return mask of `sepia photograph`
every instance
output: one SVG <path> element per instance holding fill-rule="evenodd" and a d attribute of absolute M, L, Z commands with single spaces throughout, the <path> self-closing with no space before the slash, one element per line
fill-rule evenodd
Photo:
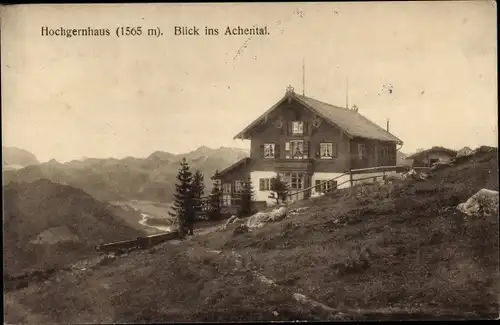
<path fill-rule="evenodd" d="M 499 320 L 500 310 L 497 38 L 497 5 L 495 1 L 455 1 L 207 3 L 17 4 L 0 6 L 3 230 L 4 324 L 124 324 L 128 323 L 328 321 Z"/>

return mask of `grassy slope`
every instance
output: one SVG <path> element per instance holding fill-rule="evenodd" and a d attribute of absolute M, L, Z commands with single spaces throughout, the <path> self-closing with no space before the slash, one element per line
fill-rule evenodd
<path fill-rule="evenodd" d="M 426 182 L 407 181 L 380 188 L 365 189 L 363 194 L 356 190 L 351 198 L 345 193 L 301 203 L 310 206 L 303 213 L 239 236 L 233 236 L 231 227 L 225 231 L 203 235 L 177 245 L 167 243 L 150 251 L 138 252 L 99 267 L 85 275 L 61 274 L 52 282 L 33 286 L 14 293 L 8 299 L 28 308 L 24 311 L 6 306 L 6 321 L 21 322 L 34 317 L 26 311 L 61 322 L 95 322 L 99 321 L 138 322 L 257 320 L 324 319 L 333 315 L 322 310 L 299 304 L 290 298 L 296 291 L 345 313 L 344 317 L 362 318 L 371 312 L 430 315 L 449 314 L 463 316 L 470 315 L 497 315 L 499 294 L 498 271 L 498 216 L 468 218 L 458 212 L 455 207 L 481 188 L 498 189 L 498 165 L 496 153 L 482 154 L 459 166 L 438 171 Z M 253 269 L 278 282 L 278 287 L 266 286 L 251 276 Z M 233 256 L 234 250 L 242 256 L 240 264 Z M 211 249 L 223 250 L 221 254 L 211 253 Z"/>
<path fill-rule="evenodd" d="M 12 183 L 4 187 L 4 199 L 5 205 L 3 214 L 4 222 L 4 234 L 5 274 L 16 275 L 35 269 L 56 268 L 75 262 L 81 258 L 91 257 L 96 254 L 94 247 L 98 244 L 115 240 L 122 240 L 136 237 L 145 233 L 137 229 L 130 227 L 117 216 L 118 209 L 96 200 L 86 193 L 78 189 L 54 183 L 47 180 L 41 180 L 31 183 Z M 78 241 L 74 243 L 45 244 L 41 245 L 29 243 L 42 232 L 55 228 L 63 228 L 77 237 Z"/>
<path fill-rule="evenodd" d="M 339 195 L 335 198 L 321 198 L 302 215 L 281 223 L 272 224 L 244 236 L 223 239 L 217 234 L 203 244 L 220 249 L 232 248 L 249 255 L 262 267 L 264 273 L 288 284 L 307 289 L 308 293 L 329 306 L 345 308 L 383 308 L 388 306 L 426 310 L 437 309 L 474 312 L 498 309 L 498 282 L 494 282 L 498 275 L 498 216 L 494 215 L 483 219 L 466 218 L 454 208 L 483 187 L 498 190 L 498 167 L 495 155 L 488 154 L 460 167 L 439 171 L 429 182 L 405 182 L 384 188 L 365 189 L 365 194 L 357 193 L 356 198 Z M 350 270 L 343 270 L 348 265 L 355 266 Z M 369 266 L 362 268 L 364 258 Z"/>

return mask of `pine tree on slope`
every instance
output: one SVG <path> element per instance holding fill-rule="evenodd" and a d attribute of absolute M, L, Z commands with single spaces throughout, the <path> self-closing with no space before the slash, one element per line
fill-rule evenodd
<path fill-rule="evenodd" d="M 190 233 L 192 233 L 192 224 L 194 220 L 193 198 L 192 187 L 192 174 L 185 158 L 183 158 L 177 177 L 177 184 L 175 184 L 175 188 L 173 209 L 176 214 L 169 214 L 177 217 L 180 234 L 183 238 L 186 234 L 188 229 L 191 230 Z"/>
<path fill-rule="evenodd" d="M 202 173 L 198 170 L 196 170 L 192 182 L 192 190 L 194 201 L 194 206 L 195 216 L 200 216 L 203 212 L 203 205 L 202 198 L 204 194 L 204 177 Z"/>
<path fill-rule="evenodd" d="M 222 195 L 221 190 L 219 186 L 219 182 L 217 178 L 218 176 L 218 172 L 217 170 L 214 177 L 215 179 L 214 184 L 210 194 L 209 203 L 209 213 L 208 218 L 211 220 L 215 220 L 219 218 L 221 214 L 221 197 Z"/>
<path fill-rule="evenodd" d="M 285 202 L 287 198 L 288 194 L 288 185 L 284 182 L 283 182 L 279 176 L 271 179 L 271 190 L 273 195 L 272 197 L 276 200 L 276 204 L 280 204 L 279 203 L 281 199 L 281 202 Z"/>

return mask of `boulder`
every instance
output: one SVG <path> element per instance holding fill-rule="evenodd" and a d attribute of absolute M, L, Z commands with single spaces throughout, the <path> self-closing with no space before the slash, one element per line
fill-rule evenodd
<path fill-rule="evenodd" d="M 263 212 L 259 212 L 249 217 L 246 223 L 247 227 L 252 228 L 259 228 L 263 226 L 265 222 L 267 222 L 269 217 L 268 213 Z"/>
<path fill-rule="evenodd" d="M 273 210 L 269 213 L 269 216 L 268 221 L 272 221 L 274 222 L 282 220 L 286 217 L 287 213 L 287 208 L 283 206 Z"/>
<path fill-rule="evenodd" d="M 488 215 L 492 213 L 498 214 L 499 200 L 499 192 L 497 191 L 486 189 L 482 189 L 472 196 L 465 202 L 458 205 L 457 209 L 468 216 L 473 217 L 478 217 Z"/>
<path fill-rule="evenodd" d="M 282 220 L 287 216 L 287 209 L 285 206 L 281 206 L 281 207 L 274 209 L 270 212 L 259 212 L 249 217 L 246 223 L 247 227 L 252 228 L 258 228 L 263 227 L 265 223 L 270 222 L 274 222 Z"/>

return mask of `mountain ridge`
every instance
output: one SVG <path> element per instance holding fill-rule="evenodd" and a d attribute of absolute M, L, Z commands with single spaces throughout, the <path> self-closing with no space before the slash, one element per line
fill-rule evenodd
<path fill-rule="evenodd" d="M 157 151 L 145 158 L 126 157 L 122 159 L 112 158 L 88 158 L 84 160 L 74 160 L 62 163 L 54 159 L 46 162 L 16 170 L 4 171 L 4 185 L 13 182 L 32 182 L 44 178 L 48 179 L 54 182 L 79 188 L 87 192 L 97 199 L 105 201 L 119 201 L 135 199 L 167 202 L 171 201 L 174 188 L 175 178 L 181 161 L 185 157 L 193 171 L 199 169 L 205 177 L 206 194 L 213 184 L 210 179 L 216 170 L 220 170 L 248 155 L 244 149 L 225 147 L 214 149 L 202 146 L 197 149 L 184 154 L 176 155 L 167 152 Z"/>

